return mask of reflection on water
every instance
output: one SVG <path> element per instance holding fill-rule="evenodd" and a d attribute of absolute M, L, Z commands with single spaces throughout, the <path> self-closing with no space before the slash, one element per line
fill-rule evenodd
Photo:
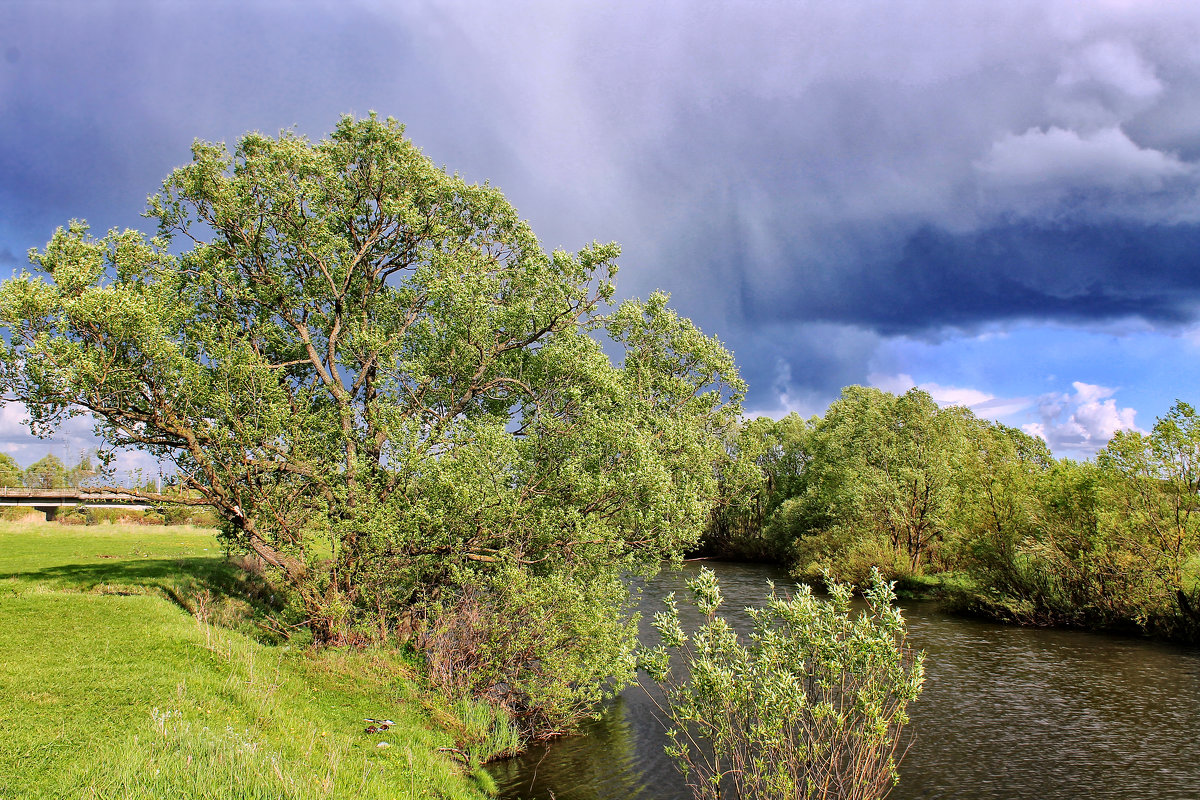
<path fill-rule="evenodd" d="M 651 744 L 647 741 L 639 742 L 634 729 L 634 716 L 625 697 L 618 697 L 608 712 L 605 719 L 590 726 L 584 735 L 562 739 L 518 757 L 490 764 L 488 768 L 502 789 L 502 798 L 557 798 L 579 800 L 600 800 L 618 797 L 638 798 L 655 796 L 650 790 L 655 784 L 654 773 L 673 769 L 664 756 L 647 760 L 645 750 Z"/>
<path fill-rule="evenodd" d="M 944 616 L 930 603 L 905 604 L 911 643 L 927 652 L 926 690 L 911 709 L 914 742 L 901 768 L 902 781 L 889 797 L 899 800 L 1039 800 L 1087 798 L 1194 800 L 1200 797 L 1200 651 L 1138 640 L 1072 632 L 1013 628 Z M 582 736 L 561 740 L 489 767 L 506 799 L 519 800 L 686 800 L 691 796 L 662 750 L 664 739 L 654 703 L 637 686 L 627 689 L 604 718 Z M 728 611 L 763 601 L 768 578 L 787 586 L 784 572 L 764 566 L 708 563 L 719 574 Z M 688 565 L 682 573 L 664 574 L 646 584 L 642 604 L 643 614 L 661 609 L 661 596 L 679 588 L 700 566 Z"/>

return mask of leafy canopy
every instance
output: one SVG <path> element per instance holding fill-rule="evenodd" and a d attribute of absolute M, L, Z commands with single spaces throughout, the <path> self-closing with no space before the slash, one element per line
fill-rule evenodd
<path fill-rule="evenodd" d="M 29 257 L 33 267 L 0 289 L 0 318 L 10 335 L 0 354 L 0 380 L 7 395 L 29 405 L 34 429 L 49 430 L 67 415 L 90 412 L 108 445 L 139 447 L 175 465 L 182 488 L 226 519 L 226 535 L 274 566 L 299 590 L 317 635 L 336 642 L 402 624 L 403 609 L 469 582 L 473 571 L 501 563 L 586 578 L 675 555 L 697 537 L 715 490 L 712 464 L 721 451 L 718 433 L 735 417 L 743 388 L 727 350 L 669 309 L 665 294 L 609 308 L 619 249 L 615 244 L 592 244 L 575 253 L 548 252 L 497 189 L 468 183 L 436 167 L 404 135 L 399 123 L 372 117 L 342 119 L 329 138 L 314 142 L 292 133 L 245 136 L 231 154 L 222 144 L 195 143 L 191 163 L 174 171 L 148 205 L 158 236 L 114 230 L 99 239 L 75 221 Z"/>
<path fill-rule="evenodd" d="M 68 471 L 62 461 L 52 454 L 48 454 L 38 461 L 29 466 L 23 473 L 23 484 L 29 487 L 43 489 L 61 489 L 67 487 L 69 480 Z"/>
<path fill-rule="evenodd" d="M 23 474 L 21 469 L 15 460 L 9 455 L 4 453 L 0 453 L 0 487 L 12 488 L 22 486 Z"/>

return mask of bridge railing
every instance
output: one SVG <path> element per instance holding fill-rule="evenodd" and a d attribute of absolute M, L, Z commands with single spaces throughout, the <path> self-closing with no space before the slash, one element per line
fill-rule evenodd
<path fill-rule="evenodd" d="M 143 501 L 146 499 L 126 489 L 118 487 L 89 487 L 48 489 L 24 487 L 0 487 L 0 499 L 26 499 L 67 500 L 76 499 L 81 501 L 92 500 L 116 500 Z"/>

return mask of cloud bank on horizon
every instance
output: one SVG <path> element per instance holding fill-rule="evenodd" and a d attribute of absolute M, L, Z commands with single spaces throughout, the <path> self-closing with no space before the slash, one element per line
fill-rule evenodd
<path fill-rule="evenodd" d="M 1200 268 L 1200 6 L 1189 2 L 860 2 L 676 2 L 656 3 L 373 3 L 7 3 L 0 12 L 0 263 L 12 268 L 70 217 L 87 217 L 95 227 L 136 226 L 144 198 L 186 154 L 193 137 L 231 141 L 244 131 L 295 127 L 314 138 L 329 130 L 339 114 L 375 110 L 408 122 L 410 135 L 439 163 L 502 187 L 551 248 L 614 239 L 624 244 L 622 295 L 669 289 L 678 307 L 733 348 L 751 387 L 747 408 L 756 413 L 819 413 L 844 385 L 923 386 L 942 402 L 956 402 L 1044 436 L 1060 455 L 1089 456 L 1119 428 L 1137 427 L 1200 387 Z M 0 441 L 25 446 L 4 427 Z"/>

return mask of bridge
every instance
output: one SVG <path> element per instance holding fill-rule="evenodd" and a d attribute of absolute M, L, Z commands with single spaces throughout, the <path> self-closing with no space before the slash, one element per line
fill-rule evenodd
<path fill-rule="evenodd" d="M 54 520 L 59 510 L 65 507 L 120 507 L 138 510 L 150 508 L 145 499 L 118 487 L 82 487 L 58 489 L 43 489 L 20 487 L 0 487 L 0 506 L 27 506 L 44 513 L 48 522 Z"/>

